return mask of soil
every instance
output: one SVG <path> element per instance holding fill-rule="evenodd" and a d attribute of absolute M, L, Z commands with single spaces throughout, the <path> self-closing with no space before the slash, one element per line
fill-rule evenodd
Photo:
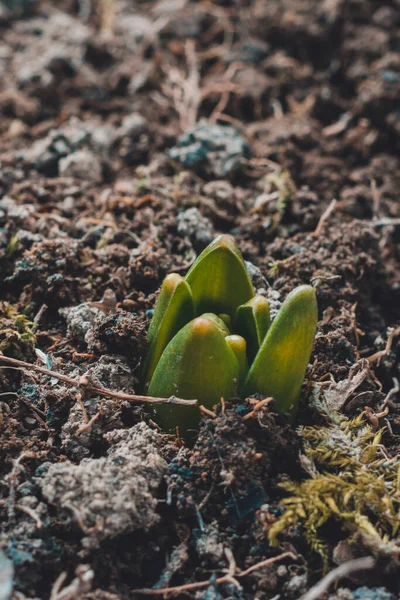
<path fill-rule="evenodd" d="M 312 282 L 317 292 L 320 318 L 315 346 L 303 389 L 298 425 L 321 426 L 326 418 L 315 401 L 315 390 L 329 384 L 331 406 L 350 418 L 364 413 L 372 425 L 389 393 L 382 440 L 384 456 L 396 457 L 400 446 L 399 337 L 387 341 L 400 323 L 399 229 L 400 143 L 399 95 L 400 91 L 400 5 L 394 0 L 225 0 L 185 2 L 106 0 L 3 0 L 0 4 L 0 322 L 0 350 L 4 355 L 127 394 L 140 393 L 139 371 L 147 348 L 146 333 L 161 281 L 171 270 L 184 274 L 196 256 L 218 233 L 232 233 L 248 264 L 257 290 L 268 296 L 274 309 L 297 284 Z M 143 404 L 102 396 L 31 369 L 0 366 L 0 550 L 0 596 L 4 599 L 13 561 L 15 599 L 124 600 L 143 597 L 143 591 L 206 581 L 205 585 L 176 592 L 174 597 L 200 600 L 298 598 L 345 559 L 370 554 L 371 550 L 330 521 L 322 532 L 328 553 L 326 565 L 299 525 L 279 536 L 279 547 L 270 545 L 267 532 L 282 512 L 283 482 L 305 480 L 302 434 L 268 405 L 244 420 L 254 407 L 249 399 L 229 399 L 201 422 L 197 440 L 191 449 L 159 431 Z M 395 531 L 389 551 L 375 553 L 376 568 L 342 580 L 321 599 L 399 599 L 398 559 L 400 543 Z M 284 552 L 289 554 L 242 577 L 224 579 L 229 564 L 236 574 Z M 364 374 L 354 384 L 357 368 Z"/>

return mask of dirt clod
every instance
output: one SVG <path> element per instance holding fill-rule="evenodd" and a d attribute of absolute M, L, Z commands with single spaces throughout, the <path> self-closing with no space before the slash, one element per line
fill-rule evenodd
<path fill-rule="evenodd" d="M 158 452 L 160 441 L 155 433 L 142 423 L 129 430 L 115 430 L 106 437 L 111 445 L 106 457 L 97 459 L 83 459 L 79 465 L 66 462 L 55 465 L 49 465 L 46 473 L 38 482 L 45 499 L 54 506 L 67 520 L 75 523 L 83 533 L 82 546 L 87 549 L 98 548 L 102 540 L 108 539 L 140 529 L 146 530 L 155 525 L 159 518 L 156 512 L 157 500 L 154 496 L 168 465 Z"/>

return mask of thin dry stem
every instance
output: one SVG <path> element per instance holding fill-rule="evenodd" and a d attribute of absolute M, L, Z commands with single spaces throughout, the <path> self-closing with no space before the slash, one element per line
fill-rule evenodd
<path fill-rule="evenodd" d="M 216 414 L 214 411 L 212 411 L 204 406 L 205 405 L 200 405 L 199 408 L 201 412 L 202 413 L 209 416 L 213 418 L 216 418 L 217 415 Z"/>
<path fill-rule="evenodd" d="M 35 332 L 37 329 L 41 319 L 43 315 L 48 308 L 49 307 L 45 304 L 43 304 L 40 308 L 38 312 L 34 318 L 33 324 L 31 328 L 32 332 Z"/>
<path fill-rule="evenodd" d="M 246 130 L 246 128 L 240 120 L 235 118 L 230 115 L 223 113 L 222 113 L 218 115 L 218 121 L 221 121 L 226 122 L 232 125 L 238 129 L 242 134 L 245 138 L 248 138 L 248 134 Z M 242 161 L 244 160 L 246 159 L 242 159 Z"/>
<path fill-rule="evenodd" d="M 383 411 L 377 413 L 373 411 L 374 410 L 370 407 L 366 406 L 364 409 L 364 413 L 367 419 L 371 425 L 371 428 L 373 432 L 377 432 L 379 428 L 380 425 L 379 420 L 387 416 L 389 412 L 389 408 L 387 405 Z"/>
<path fill-rule="evenodd" d="M 368 224 L 374 227 L 375 227 L 395 226 L 400 225 L 400 218 L 395 218 L 386 217 L 379 219 L 370 221 Z"/>
<path fill-rule="evenodd" d="M 34 510 L 26 506 L 17 503 L 17 504 L 14 505 L 14 508 L 23 512 L 29 516 L 34 520 L 36 524 L 38 529 L 40 529 L 43 525 L 43 524 L 40 518 L 35 512 Z M 6 506 L 7 504 L 7 500 L 1 498 L 0 502 L 0 506 Z"/>
<path fill-rule="evenodd" d="M 376 362 L 379 363 L 383 357 L 388 355 L 391 351 L 392 346 L 394 338 L 400 335 L 400 327 L 391 330 L 388 337 L 385 349 L 377 352 L 366 359 L 371 363 Z"/>
<path fill-rule="evenodd" d="M 75 572 L 76 576 L 69 585 L 63 588 L 64 583 L 67 577 L 67 572 L 62 572 L 53 585 L 50 596 L 50 600 L 75 600 L 78 598 L 86 597 L 87 593 L 91 590 L 94 573 L 92 569 L 87 565 L 78 565 Z"/>
<path fill-rule="evenodd" d="M 101 0 L 100 4 L 101 18 L 101 31 L 111 36 L 114 34 L 116 14 L 116 4 L 115 0 Z"/>
<path fill-rule="evenodd" d="M 400 384 L 398 379 L 393 377 L 392 382 L 393 380 L 393 386 L 386 396 L 384 400 L 380 409 L 383 410 L 387 404 L 391 405 L 393 408 L 393 404 L 391 400 L 391 397 L 397 393 L 400 392 Z"/>
<path fill-rule="evenodd" d="M 278 556 L 267 559 L 256 564 L 244 571 L 237 572 L 237 567 L 232 553 L 226 549 L 224 554 L 227 556 L 229 565 L 227 574 L 216 579 L 215 584 L 232 583 L 236 582 L 236 578 L 245 577 L 251 573 L 264 567 L 286 558 L 291 558 L 296 561 L 297 556 L 291 552 L 285 552 Z M 173 587 L 156 589 L 144 588 L 133 590 L 133 593 L 136 593 L 149 596 L 154 596 L 175 595 L 183 592 L 206 587 L 211 585 L 210 580 L 205 580 L 207 581 L 195 582 Z"/>
<path fill-rule="evenodd" d="M 197 404 L 197 399 L 192 399 L 188 400 L 179 398 L 173 396 L 166 398 L 138 395 L 127 394 L 123 392 L 112 391 L 102 386 L 94 384 L 86 380 L 84 386 L 85 392 L 98 395 L 126 401 L 134 403 L 159 404 L 173 404 L 185 406 L 192 406 Z M 0 354 L 0 361 L 14 368 L 22 370 L 24 369 L 33 370 L 57 379 L 66 383 L 74 387 L 83 388 L 82 382 L 65 375 L 30 363 L 6 356 Z"/>
<path fill-rule="evenodd" d="M 291 558 L 295 561 L 297 559 L 296 555 L 292 552 L 285 552 L 279 556 L 267 559 L 259 562 L 245 570 L 240 572 L 237 576 L 239 577 L 243 577 L 247 576 L 253 572 L 256 571 L 277 561 L 286 558 Z"/>
<path fill-rule="evenodd" d="M 172 100 L 175 109 L 179 116 L 180 126 L 182 131 L 195 125 L 197 121 L 199 106 L 201 101 L 200 82 L 200 77 L 196 52 L 195 49 L 195 44 L 193 40 L 187 40 L 185 46 L 185 51 L 187 67 L 187 73 L 186 75 L 177 68 L 171 68 L 166 72 L 167 78 L 166 82 L 162 86 L 162 91 L 164 95 Z"/>
<path fill-rule="evenodd" d="M 322 598 L 332 584 L 337 581 L 359 571 L 372 569 L 375 565 L 373 557 L 369 556 L 348 561 L 335 568 L 324 577 L 314 586 L 307 592 L 301 596 L 300 600 L 318 600 Z"/>
<path fill-rule="evenodd" d="M 245 421 L 255 416 L 258 411 L 263 407 L 269 404 L 274 401 L 274 397 L 269 397 L 267 398 L 262 400 L 258 402 L 255 405 L 252 411 L 244 416 L 241 420 Z"/>
<path fill-rule="evenodd" d="M 78 436 L 90 429 L 95 421 L 99 418 L 102 413 L 102 409 L 100 408 L 96 414 L 87 422 L 83 425 L 77 430 L 76 435 Z"/>
<path fill-rule="evenodd" d="M 185 47 L 185 53 L 187 69 L 186 73 L 175 67 L 170 68 L 166 73 L 166 80 L 161 87 L 164 96 L 172 100 L 175 109 L 179 117 L 180 127 L 182 131 L 195 126 L 198 121 L 198 115 L 200 106 L 205 97 L 211 94 L 221 94 L 221 98 L 212 112 L 209 118 L 209 122 L 215 122 L 223 117 L 222 113 L 229 99 L 230 93 L 243 91 L 242 87 L 234 83 L 230 80 L 238 69 L 240 65 L 233 63 L 224 73 L 220 82 L 211 83 L 207 86 L 202 88 L 200 82 L 200 76 L 198 62 L 198 57 L 193 40 L 187 40 Z"/>
<path fill-rule="evenodd" d="M 78 393 L 77 397 L 77 401 L 81 409 L 83 416 L 83 420 L 86 426 L 89 421 L 89 420 L 85 406 L 83 403 L 82 394 L 80 393 Z"/>
<path fill-rule="evenodd" d="M 35 522 L 38 529 L 42 528 L 43 524 L 40 518 L 34 510 L 27 506 L 22 505 L 18 503 L 16 505 L 15 503 L 15 508 L 20 511 L 23 512 L 32 518 Z"/>
<path fill-rule="evenodd" d="M 318 237 L 320 234 L 322 230 L 324 225 L 331 215 L 335 209 L 337 204 L 337 200 L 333 199 L 327 208 L 321 216 L 319 220 L 318 224 L 313 234 L 314 237 Z"/>

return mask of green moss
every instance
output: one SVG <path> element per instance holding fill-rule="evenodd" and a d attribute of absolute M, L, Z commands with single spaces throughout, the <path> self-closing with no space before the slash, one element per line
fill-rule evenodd
<path fill-rule="evenodd" d="M 301 524 L 305 536 L 311 547 L 321 555 L 326 566 L 328 559 L 328 549 L 320 535 L 321 528 L 329 520 L 336 522 L 345 533 L 361 533 L 364 544 L 374 552 L 388 545 L 392 547 L 400 526 L 400 457 L 390 457 L 381 444 L 382 430 L 374 433 L 362 415 L 350 420 L 340 414 L 330 414 L 330 425 L 323 427 L 302 427 L 299 432 L 305 443 L 305 454 L 302 462 L 311 477 L 301 482 L 286 482 L 281 486 L 291 495 L 281 501 L 285 511 L 272 527 L 269 536 L 272 543 L 277 545 L 279 533 Z"/>
<path fill-rule="evenodd" d="M 15 355 L 20 354 L 23 348 L 33 348 L 36 341 L 36 337 L 32 329 L 33 324 L 26 315 L 19 312 L 16 307 L 6 302 L 0 302 L 0 351 L 5 354 L 11 354 Z"/>

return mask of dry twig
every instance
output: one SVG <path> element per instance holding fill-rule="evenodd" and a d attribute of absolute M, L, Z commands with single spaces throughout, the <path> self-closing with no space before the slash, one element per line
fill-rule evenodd
<path fill-rule="evenodd" d="M 110 36 L 114 34 L 116 14 L 116 2 L 113 0 L 101 0 L 100 4 L 101 24 L 101 31 L 106 34 Z"/>
<path fill-rule="evenodd" d="M 274 397 L 269 397 L 260 401 L 255 404 L 253 410 L 247 414 L 243 417 L 242 418 L 243 422 L 255 416 L 258 411 L 263 407 L 269 404 L 274 401 Z"/>
<path fill-rule="evenodd" d="M 394 406 L 393 402 L 391 401 L 391 397 L 397 393 L 400 392 L 400 384 L 397 378 L 393 378 L 393 386 L 386 396 L 379 410 L 383 410 L 387 404 L 393 408 Z"/>
<path fill-rule="evenodd" d="M 306 593 L 301 596 L 300 600 L 320 600 L 326 592 L 333 583 L 358 571 L 371 569 L 376 565 L 373 557 L 369 556 L 348 561 L 339 566 L 331 571 Z"/>
<path fill-rule="evenodd" d="M 393 226 L 400 225 L 400 218 L 396 218 L 384 217 L 382 218 L 377 220 L 373 220 L 366 223 L 374 227 L 380 227 Z"/>
<path fill-rule="evenodd" d="M 400 335 L 400 327 L 391 330 L 388 337 L 385 349 L 377 352 L 366 358 L 370 363 L 375 362 L 380 363 L 381 358 L 388 355 L 391 351 L 392 346 L 394 338 Z"/>
<path fill-rule="evenodd" d="M 33 324 L 31 328 L 32 332 L 34 333 L 37 329 L 40 321 L 43 315 L 48 308 L 49 307 L 45 304 L 43 304 L 40 308 L 38 312 L 34 318 Z"/>
<path fill-rule="evenodd" d="M 75 600 L 86 595 L 87 593 L 91 591 L 94 574 L 93 570 L 87 565 L 78 565 L 75 572 L 76 576 L 68 586 L 62 587 L 67 577 L 67 572 L 62 572 L 56 580 L 52 588 L 50 596 L 50 600 Z"/>
<path fill-rule="evenodd" d="M 173 404 L 185 406 L 192 406 L 197 404 L 197 400 L 193 399 L 188 400 L 175 397 L 166 398 L 138 395 L 127 394 L 123 392 L 114 391 L 99 385 L 94 384 L 84 376 L 79 380 L 74 379 L 66 375 L 23 361 L 0 354 L 0 361 L 9 365 L 13 368 L 21 370 L 30 369 L 57 379 L 66 383 L 71 386 L 83 389 L 87 393 L 103 396 L 134 403 L 161 404 Z"/>
<path fill-rule="evenodd" d="M 217 415 L 216 414 L 214 411 L 212 411 L 204 406 L 205 405 L 200 405 L 199 408 L 201 413 L 205 415 L 207 415 L 215 419 Z"/>
<path fill-rule="evenodd" d="M 13 519 L 15 515 L 16 501 L 16 491 L 18 483 L 18 478 L 20 474 L 24 471 L 24 466 L 20 463 L 25 459 L 37 458 L 35 452 L 30 451 L 26 451 L 21 453 L 17 459 L 12 461 L 13 462 L 13 466 L 9 474 L 5 478 L 9 483 L 9 495 L 7 499 L 7 504 L 8 516 L 9 520 Z"/>
<path fill-rule="evenodd" d="M 378 413 L 374 412 L 372 408 L 368 406 L 365 406 L 364 411 L 365 414 L 367 419 L 371 425 L 371 428 L 373 432 L 374 432 L 378 431 L 379 427 L 379 420 L 387 416 L 389 412 L 389 407 L 386 406 L 384 410 Z"/>
<path fill-rule="evenodd" d="M 90 429 L 94 422 L 101 416 L 102 412 L 102 408 L 100 408 L 96 414 L 89 420 L 77 430 L 76 435 L 78 436 Z"/>
<path fill-rule="evenodd" d="M 333 199 L 327 208 L 321 216 L 319 220 L 318 224 L 313 234 L 314 237 L 318 237 L 320 234 L 325 223 L 329 218 L 335 209 L 337 204 L 337 200 Z"/>
<path fill-rule="evenodd" d="M 241 586 L 236 580 L 236 578 L 244 577 L 257 570 L 286 558 L 291 558 L 296 561 L 297 556 L 291 552 L 285 552 L 280 555 L 262 561 L 244 571 L 238 571 L 233 555 L 229 549 L 225 549 L 225 554 L 227 557 L 229 565 L 227 573 L 215 580 L 215 584 L 232 583 Z M 195 582 L 173 587 L 155 589 L 147 588 L 136 589 L 132 592 L 149 596 L 154 596 L 175 595 L 183 592 L 210 586 L 211 584 L 210 580 Z"/>
<path fill-rule="evenodd" d="M 187 40 L 185 46 L 185 51 L 187 66 L 187 72 L 186 76 L 177 68 L 170 68 L 166 73 L 167 77 L 167 81 L 162 84 L 162 92 L 173 101 L 174 107 L 179 116 L 180 124 L 182 131 L 195 125 L 197 121 L 198 111 L 201 100 L 200 85 L 200 77 L 196 52 L 195 49 L 195 44 L 193 40 Z"/>
<path fill-rule="evenodd" d="M 34 510 L 29 507 L 28 507 L 18 503 L 14 505 L 14 508 L 22 512 L 23 512 L 29 516 L 34 520 L 36 524 L 38 529 L 40 529 L 43 525 L 43 524 L 40 518 Z M 0 506 L 6 506 L 7 504 L 7 500 L 1 498 L 0 502 Z"/>

